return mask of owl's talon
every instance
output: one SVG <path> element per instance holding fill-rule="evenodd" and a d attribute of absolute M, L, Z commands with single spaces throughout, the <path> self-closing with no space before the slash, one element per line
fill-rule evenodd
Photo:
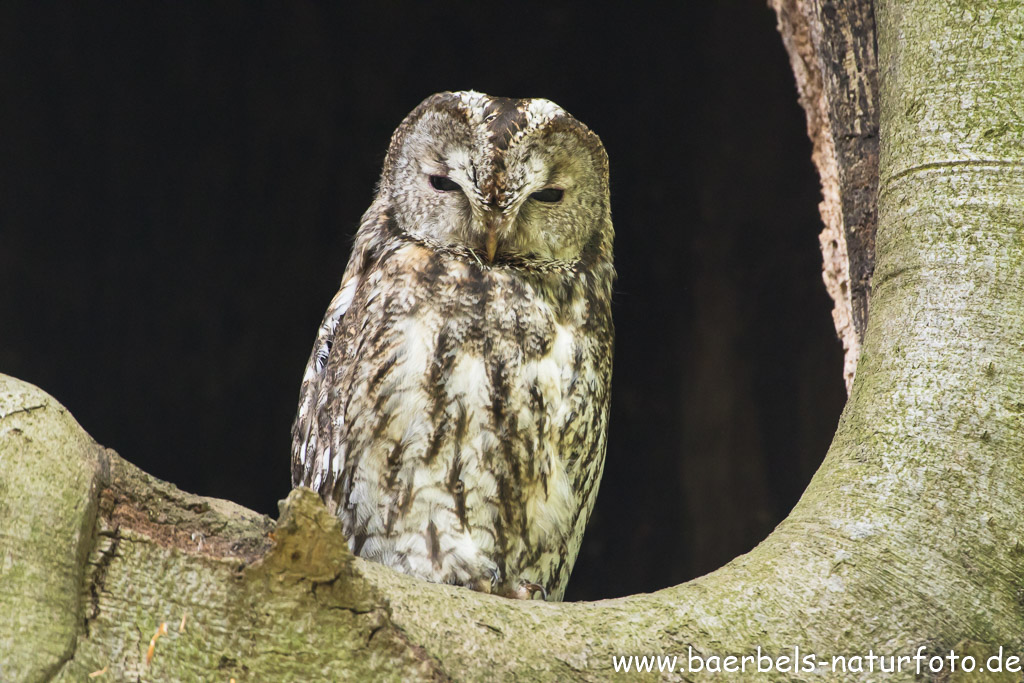
<path fill-rule="evenodd" d="M 535 593 L 540 592 L 542 599 L 546 601 L 547 599 L 547 593 L 545 588 L 541 585 L 536 583 L 524 581 L 520 583 L 516 598 L 532 600 Z"/>

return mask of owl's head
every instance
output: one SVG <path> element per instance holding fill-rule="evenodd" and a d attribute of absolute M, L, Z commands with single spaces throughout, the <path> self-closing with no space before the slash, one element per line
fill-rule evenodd
<path fill-rule="evenodd" d="M 536 261 L 575 261 L 600 254 L 609 259 L 613 234 L 610 216 L 607 155 L 598 136 L 549 100 L 497 98 L 469 91 L 432 95 L 411 112 L 395 132 L 385 161 L 380 189 L 398 229 L 430 243 L 469 252 L 484 263 Z"/>

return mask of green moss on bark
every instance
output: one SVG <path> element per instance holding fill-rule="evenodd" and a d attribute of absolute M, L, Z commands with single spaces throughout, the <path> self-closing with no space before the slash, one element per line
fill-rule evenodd
<path fill-rule="evenodd" d="M 0 609 L 13 618 L 0 621 L 0 679 L 78 680 L 103 669 L 109 680 L 457 679 L 603 680 L 613 675 L 615 655 L 745 655 L 759 647 L 774 656 L 798 647 L 817 656 L 927 653 L 1024 654 L 1024 241 L 1024 139 L 1021 135 L 1020 83 L 1024 81 L 1023 10 L 1017 2 L 963 3 L 914 0 L 877 4 L 883 116 L 877 257 L 869 325 L 853 391 L 824 463 L 791 515 L 756 549 L 703 578 L 656 593 L 594 603 L 562 604 L 510 600 L 417 581 L 349 556 L 336 521 L 310 492 L 293 492 L 276 524 L 230 503 L 192 496 L 142 473 L 92 442 L 58 403 L 33 387 L 0 375 Z M 765 672 L 744 679 L 770 681 L 812 677 Z M 168 627 L 147 664 L 149 641 L 164 621 Z M 863 680 L 864 673 L 824 674 L 826 680 Z M 729 680 L 730 674 L 703 671 L 693 680 Z M 919 680 L 911 671 L 886 680 Z"/>

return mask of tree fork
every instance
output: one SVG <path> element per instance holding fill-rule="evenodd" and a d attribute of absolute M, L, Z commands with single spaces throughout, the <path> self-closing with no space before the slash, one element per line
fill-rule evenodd
<path fill-rule="evenodd" d="M 654 593 L 589 603 L 515 601 L 415 580 L 348 555 L 336 523 L 307 491 L 292 492 L 277 523 L 224 501 L 190 496 L 139 471 L 92 441 L 56 401 L 28 384 L 0 376 L 0 614 L 0 680 L 94 680 L 282 679 L 393 680 L 604 680 L 614 674 L 612 656 L 636 654 L 711 655 L 789 654 L 795 646 L 828 662 L 833 655 L 944 655 L 950 650 L 979 657 L 1024 650 L 1024 196 L 1024 125 L 1019 111 L 1024 10 L 1015 0 L 975 5 L 931 0 L 878 3 L 881 127 L 877 265 L 856 381 L 826 459 L 791 514 L 755 549 L 705 577 Z M 863 680 L 865 672 L 824 672 L 821 680 Z M 706 671 L 685 674 L 688 680 L 720 680 L 734 675 Z M 746 674 L 752 680 L 813 677 L 773 672 Z M 921 680 L 905 669 L 886 680 Z M 947 670 L 927 678 L 957 681 Z"/>

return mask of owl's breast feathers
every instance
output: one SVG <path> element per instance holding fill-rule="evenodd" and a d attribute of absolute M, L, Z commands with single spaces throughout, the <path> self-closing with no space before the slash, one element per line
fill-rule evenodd
<path fill-rule="evenodd" d="M 564 268 L 485 267 L 463 254 L 446 254 L 391 232 L 381 216 L 375 240 L 359 242 L 342 286 L 325 319 L 303 383 L 303 396 L 293 433 L 293 483 L 317 489 L 338 514 L 353 552 L 422 578 L 514 594 L 524 582 L 543 586 L 550 597 L 560 599 L 592 508 L 603 468 L 609 396 L 613 331 L 610 310 L 611 264 L 600 260 Z"/>

